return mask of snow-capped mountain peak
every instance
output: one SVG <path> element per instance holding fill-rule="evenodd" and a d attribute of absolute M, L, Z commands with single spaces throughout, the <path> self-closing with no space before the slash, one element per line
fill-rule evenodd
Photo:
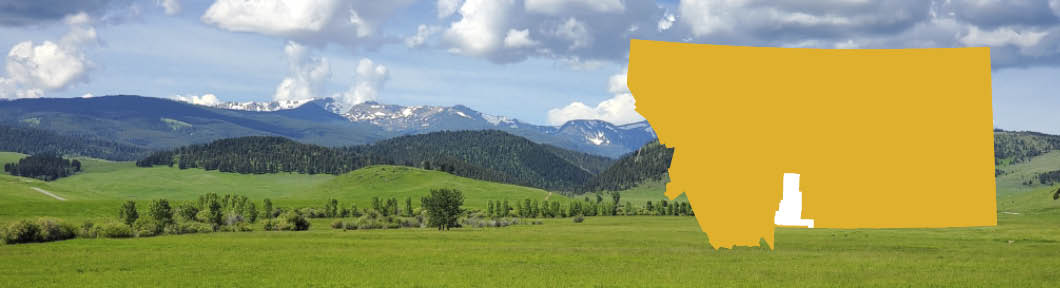
<path fill-rule="evenodd" d="M 265 102 L 228 102 L 211 106 L 218 108 L 249 111 L 268 112 L 295 109 L 311 103 L 353 122 L 370 124 L 395 135 L 413 134 L 443 131 L 497 129 L 528 138 L 534 142 L 546 143 L 566 148 L 616 157 L 626 152 L 633 151 L 657 136 L 646 121 L 619 125 L 600 120 L 575 120 L 569 121 L 560 126 L 544 126 L 525 123 L 513 118 L 482 113 L 462 105 L 448 106 L 406 106 L 380 103 L 371 101 L 349 106 L 342 105 L 333 98 L 317 98 L 314 99 Z"/>
<path fill-rule="evenodd" d="M 313 98 L 309 99 L 283 100 L 264 102 L 255 101 L 239 102 L 226 102 L 208 106 L 210 107 L 233 110 L 260 112 L 270 112 L 294 109 L 298 108 L 308 103 L 314 103 L 318 105 L 322 108 L 332 113 L 339 114 L 344 110 L 340 104 L 332 98 Z"/>

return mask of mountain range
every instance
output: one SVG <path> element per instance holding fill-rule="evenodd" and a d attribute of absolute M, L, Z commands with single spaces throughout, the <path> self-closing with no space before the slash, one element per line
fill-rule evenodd
<path fill-rule="evenodd" d="M 647 121 L 621 125 L 598 120 L 572 120 L 560 126 L 535 125 L 507 117 L 482 113 L 465 106 L 404 106 L 367 102 L 345 107 L 331 98 L 269 102 L 230 102 L 209 106 L 196 105 L 167 99 L 127 95 L 86 98 L 43 98 L 0 101 L 0 124 L 26 126 L 51 131 L 61 135 L 77 135 L 95 137 L 142 148 L 156 150 L 243 136 L 280 136 L 303 142 L 333 147 L 366 144 L 399 136 L 442 131 L 477 130 L 499 130 L 540 143 L 576 151 L 615 158 L 635 150 L 656 137 Z"/>

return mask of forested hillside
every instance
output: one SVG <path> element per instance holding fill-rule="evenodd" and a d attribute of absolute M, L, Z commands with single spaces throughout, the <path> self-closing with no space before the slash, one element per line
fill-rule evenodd
<path fill-rule="evenodd" d="M 375 155 L 386 155 L 397 164 L 432 165 L 463 163 L 501 173 L 508 179 L 503 182 L 552 190 L 570 191 L 594 176 L 591 172 L 557 154 L 554 150 L 545 145 L 535 143 L 521 137 L 494 130 L 441 132 L 392 138 L 370 145 L 353 147 L 352 150 Z"/>
<path fill-rule="evenodd" d="M 578 190 L 584 192 L 607 191 L 617 191 L 629 189 L 644 181 L 653 180 L 662 180 L 666 175 L 672 160 L 674 149 L 667 148 L 656 140 L 648 143 L 639 149 L 624 156 L 608 169 L 597 175 Z"/>
<path fill-rule="evenodd" d="M 499 131 L 450 131 L 398 137 L 368 145 L 334 148 L 300 143 L 281 137 L 252 136 L 214 141 L 208 144 L 191 145 L 172 150 L 157 152 L 137 162 L 137 166 L 173 165 L 183 168 L 199 168 L 240 173 L 271 173 L 284 172 L 340 174 L 370 165 L 381 164 L 403 165 L 441 171 L 469 178 L 520 185 L 558 191 L 574 191 L 593 177 L 591 170 L 600 170 L 612 160 L 603 157 L 568 151 L 532 142 L 524 138 Z"/>
<path fill-rule="evenodd" d="M 245 137 L 219 140 L 206 144 L 190 145 L 173 150 L 156 152 L 144 159 L 137 162 L 137 166 L 145 167 L 156 165 L 176 165 L 182 169 L 193 168 L 250 174 L 293 172 L 312 174 L 340 174 L 373 164 L 389 164 L 386 160 L 346 149 L 336 149 L 316 145 L 299 143 L 283 137 L 265 136 L 249 136 Z"/>
<path fill-rule="evenodd" d="M 1060 149 L 1060 136 L 1046 134 L 1035 132 L 1019 132 L 995 130 L 994 135 L 994 147 L 995 159 L 997 164 L 1013 164 L 1026 161 L 1034 157 L 1050 151 Z"/>
<path fill-rule="evenodd" d="M 16 152 L 26 154 L 54 153 L 61 155 L 77 155 L 103 159 L 124 161 L 136 159 L 145 156 L 148 152 L 141 148 L 83 136 L 64 136 L 46 130 L 24 127 L 0 125 L 0 151 Z"/>

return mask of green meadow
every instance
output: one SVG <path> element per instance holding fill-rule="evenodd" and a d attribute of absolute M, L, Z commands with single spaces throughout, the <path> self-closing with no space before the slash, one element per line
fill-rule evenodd
<path fill-rule="evenodd" d="M 693 217 L 661 216 L 587 217 L 583 223 L 575 223 L 569 218 L 543 219 L 543 225 L 516 225 L 499 228 L 460 228 L 445 232 L 429 229 L 331 230 L 328 219 L 313 219 L 310 231 L 286 232 L 263 231 L 258 224 L 253 232 L 223 232 L 122 239 L 76 239 L 45 243 L 0 245 L 0 287 L 57 287 L 112 286 L 209 287 L 440 287 L 671 286 L 694 287 L 731 286 L 831 286 L 1058 287 L 1060 280 L 1056 264 L 1060 258 L 1060 201 L 1051 200 L 1056 186 L 1024 185 L 1018 180 L 1044 167 L 1060 163 L 1060 155 L 1045 155 L 1023 163 L 999 167 L 1009 173 L 998 178 L 998 227 L 931 229 L 777 229 L 775 251 L 764 247 L 712 250 Z M 137 168 L 132 163 L 83 159 L 85 172 L 49 183 L 0 174 L 0 223 L 49 215 L 70 222 L 116 220 L 118 206 L 125 200 L 147 201 L 162 197 L 176 201 L 191 200 L 205 193 L 245 195 L 257 202 L 270 197 L 279 207 L 320 206 L 329 198 L 366 207 L 372 196 L 400 198 L 423 196 L 432 188 L 455 188 L 465 192 L 466 207 L 482 209 L 487 200 L 545 199 L 567 201 L 566 197 L 538 189 L 471 180 L 443 173 L 397 166 L 375 166 L 340 175 L 265 174 L 249 175 L 167 167 Z M 649 182 L 623 193 L 623 201 L 663 200 L 664 182 Z M 23 155 L 0 152 L 0 162 L 14 162 Z M 49 191 L 68 200 L 60 201 L 31 189 L 35 187 Z"/>

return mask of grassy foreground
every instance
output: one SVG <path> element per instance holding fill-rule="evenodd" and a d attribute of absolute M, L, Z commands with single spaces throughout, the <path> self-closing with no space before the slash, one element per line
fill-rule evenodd
<path fill-rule="evenodd" d="M 889 287 L 906 285 L 980 287 L 1021 286 L 1056 287 L 1055 263 L 1060 255 L 1060 228 L 1036 216 L 1002 216 L 1000 226 L 987 228 L 881 230 L 777 229 L 777 250 L 758 249 L 712 250 L 692 217 L 591 217 L 579 225 L 565 219 L 549 220 L 543 225 L 519 225 L 502 228 L 464 229 L 442 232 L 426 229 L 357 231 L 327 231 L 324 223 L 314 223 L 314 230 L 303 232 L 265 232 L 200 234 L 132 239 L 80 239 L 50 243 L 0 246 L 0 282 L 6 286 L 59 287 L 84 286 L 241 286 L 246 287 L 447 286 L 451 287 L 566 286 L 678 286 L 689 287 L 726 286 L 868 286 Z"/>
<path fill-rule="evenodd" d="M 0 287 L 184 286 L 251 287 L 347 287 L 412 286 L 435 287 L 675 286 L 688 287 L 735 286 L 847 286 L 1057 287 L 1060 283 L 1056 264 L 1060 256 L 1060 202 L 1050 199 L 1055 186 L 1017 186 L 1019 178 L 1043 165 L 1035 161 L 1006 167 L 1013 174 L 998 179 L 998 227 L 934 229 L 777 229 L 775 251 L 760 247 L 713 251 L 693 217 L 626 216 L 589 218 L 577 225 L 569 219 L 545 219 L 543 225 L 518 225 L 501 228 L 463 228 L 445 232 L 423 229 L 337 231 L 329 228 L 330 219 L 314 219 L 310 232 L 266 232 L 256 223 L 254 232 L 213 233 L 126 239 L 77 239 L 47 243 L 0 245 Z M 477 181 L 437 172 L 381 165 L 339 176 L 286 174 L 248 175 L 163 167 L 136 168 L 130 163 L 85 159 L 86 172 L 50 183 L 0 174 L 0 222 L 52 215 L 76 224 L 85 219 L 114 219 L 119 202 L 130 199 L 143 202 L 161 197 L 186 201 L 208 192 L 246 195 L 257 201 L 270 196 L 279 205 L 321 205 L 328 197 L 365 205 L 371 196 L 406 197 L 439 185 L 467 191 L 469 207 L 479 207 L 487 199 L 565 198 L 536 189 Z M 662 183 L 651 182 L 624 193 L 623 200 L 643 201 L 661 198 Z M 62 202 L 31 190 L 31 186 L 44 189 L 69 199 Z M 0 162 L 17 160 L 21 155 L 0 152 Z"/>

